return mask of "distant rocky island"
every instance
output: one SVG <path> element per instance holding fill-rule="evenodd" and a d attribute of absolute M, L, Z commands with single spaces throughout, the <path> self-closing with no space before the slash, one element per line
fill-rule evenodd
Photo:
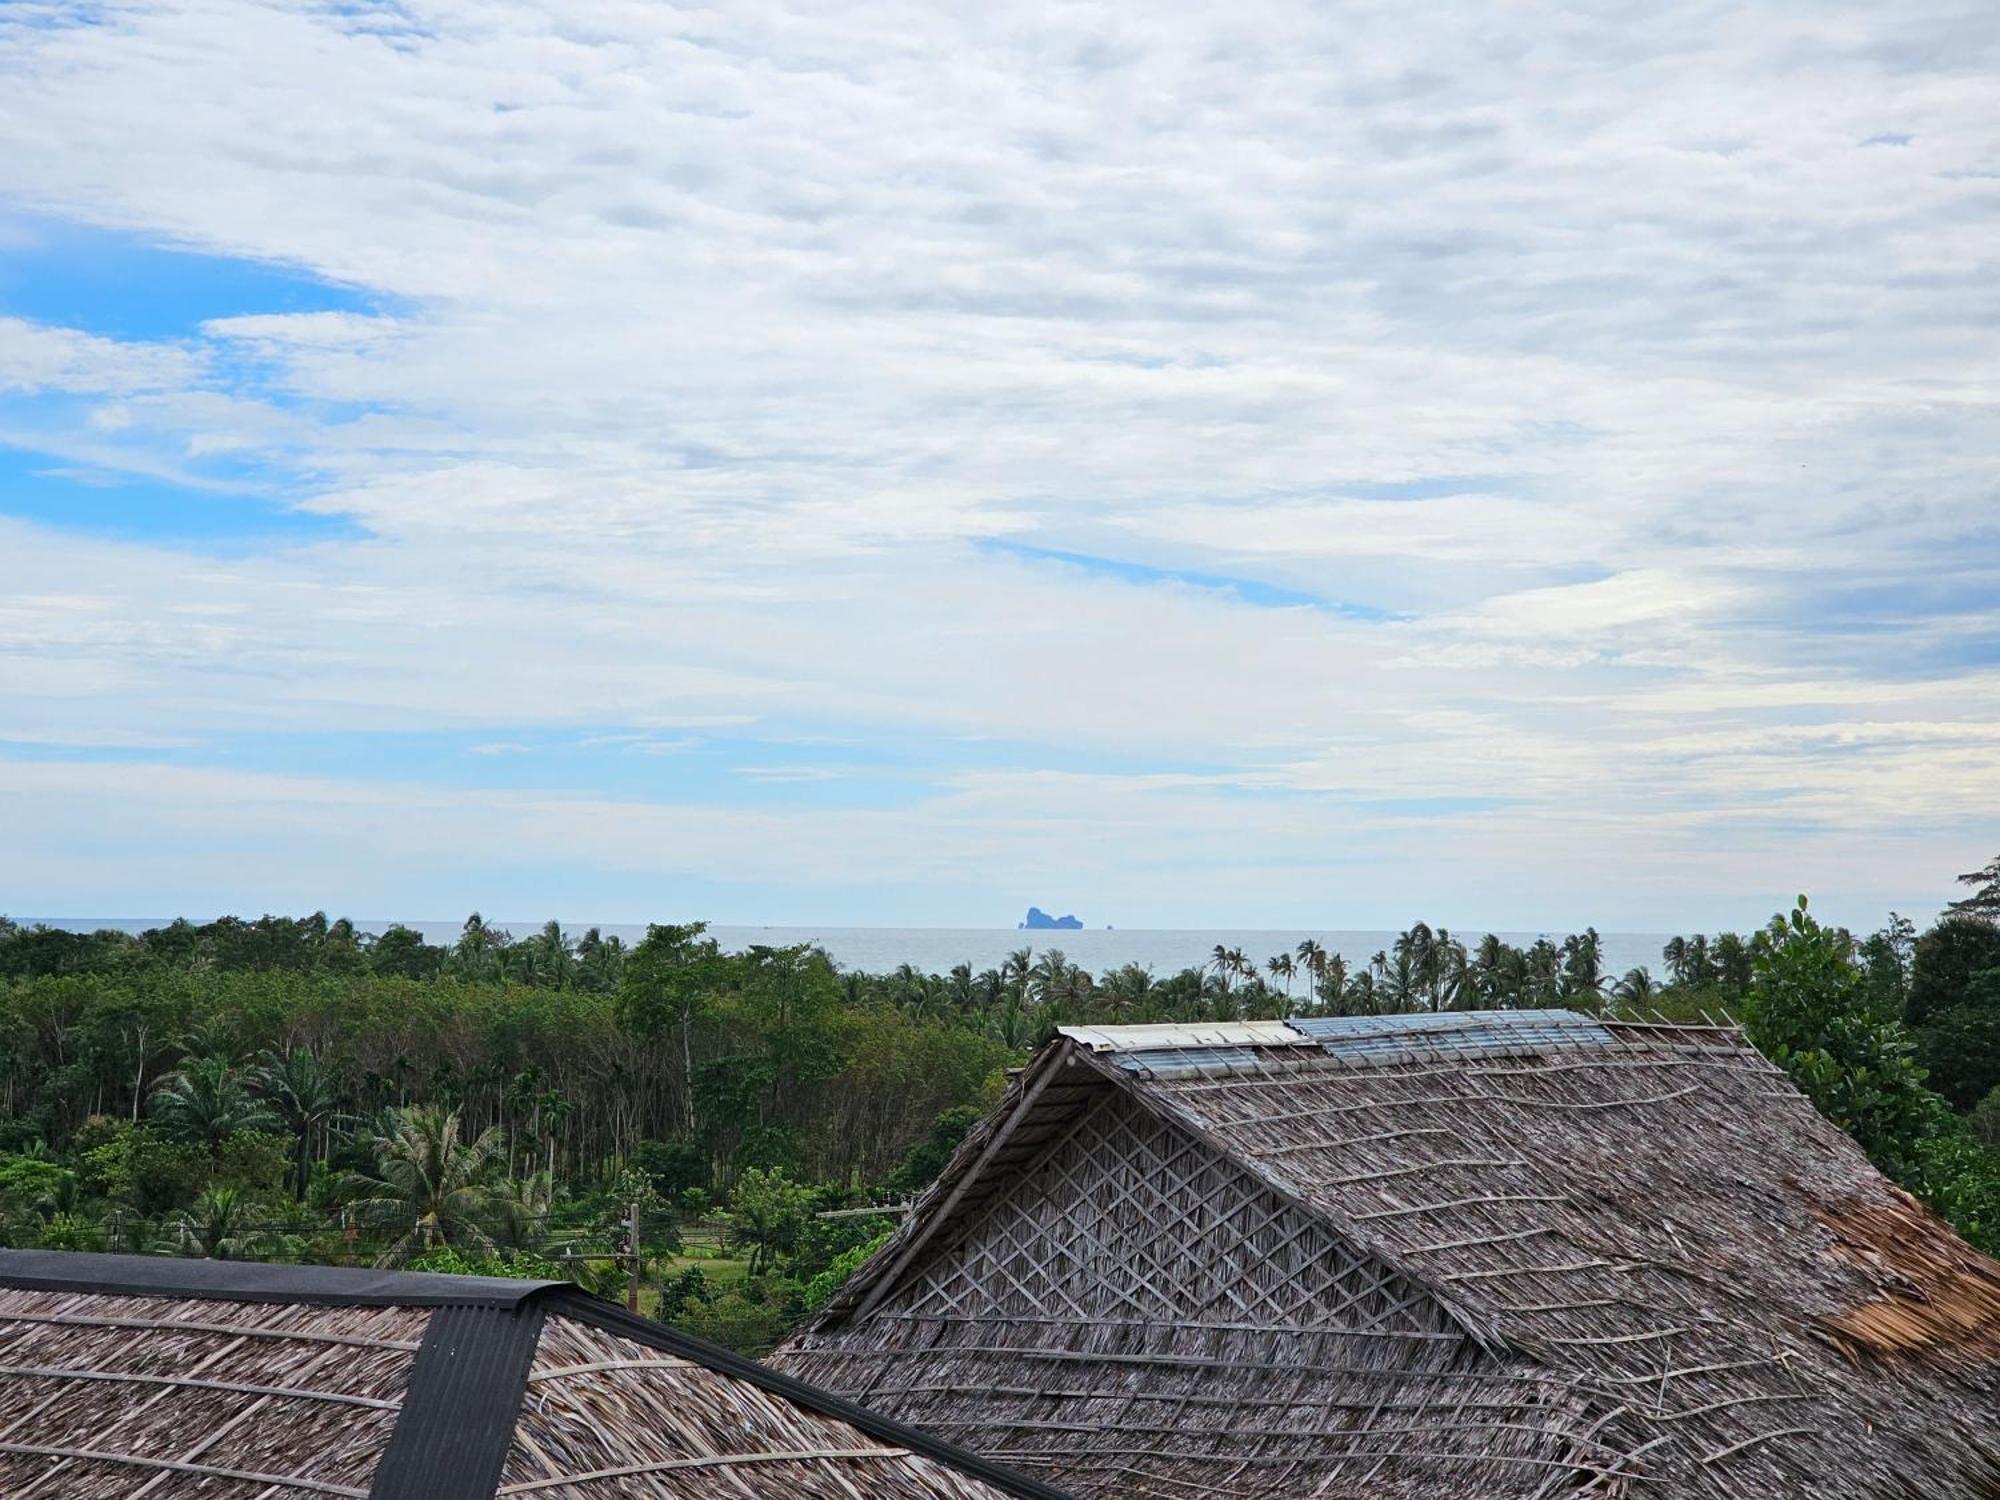
<path fill-rule="evenodd" d="M 1058 918 L 1050 916 L 1037 907 L 1031 906 L 1027 912 L 1025 920 L 1017 925 L 1017 930 L 1082 930 L 1084 923 L 1072 914 L 1066 914 Z"/>

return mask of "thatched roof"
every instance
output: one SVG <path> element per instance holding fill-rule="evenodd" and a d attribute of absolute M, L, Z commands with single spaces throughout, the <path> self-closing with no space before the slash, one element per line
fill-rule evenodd
<path fill-rule="evenodd" d="M 0 1494 L 11 1500 L 178 1500 L 300 1500 L 319 1495 L 397 1500 L 490 1500 L 499 1495 L 554 1500 L 689 1500 L 710 1496 L 857 1500 L 875 1496 L 931 1500 L 1063 1500 L 1059 1493 L 712 1345 L 633 1316 L 563 1283 L 0 1250 Z"/>
<path fill-rule="evenodd" d="M 1493 1012 L 1170 1028 L 1073 1028 L 1038 1055 L 898 1231 L 776 1361 L 787 1368 L 1085 1495 L 1382 1497 L 1805 1496 L 1989 1500 L 2000 1495 L 2000 1269 L 1891 1184 L 1732 1028 L 1602 1022 L 1567 1012 Z"/>

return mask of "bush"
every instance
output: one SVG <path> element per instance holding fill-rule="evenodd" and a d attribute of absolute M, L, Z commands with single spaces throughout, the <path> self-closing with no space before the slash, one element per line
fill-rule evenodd
<path fill-rule="evenodd" d="M 84 1153 L 78 1167 L 86 1190 L 149 1216 L 188 1206 L 212 1183 L 216 1163 L 200 1144 L 168 1139 L 147 1126 L 123 1127 L 115 1137 Z"/>
<path fill-rule="evenodd" d="M 894 1229 L 884 1228 L 869 1241 L 855 1245 L 837 1255 L 826 1267 L 805 1284 L 802 1294 L 803 1311 L 810 1313 L 819 1311 L 864 1262 L 891 1237 Z"/>
<path fill-rule="evenodd" d="M 214 1180 L 218 1184 L 260 1193 L 276 1193 L 284 1188 L 291 1175 L 293 1142 L 285 1136 L 263 1131 L 237 1131 L 223 1138 L 216 1146 Z"/>
<path fill-rule="evenodd" d="M 674 1323 L 687 1331 L 754 1358 L 766 1355 L 782 1338 L 796 1318 L 797 1296 L 795 1289 L 788 1308 L 786 1298 L 770 1296 L 770 1287 L 758 1281 L 745 1283 L 744 1288 L 686 1305 Z"/>
<path fill-rule="evenodd" d="M 657 1316 L 662 1322 L 679 1323 L 690 1308 L 710 1300 L 712 1294 L 705 1274 L 699 1266 L 689 1266 L 667 1282 L 660 1292 Z"/>
<path fill-rule="evenodd" d="M 445 1247 L 427 1253 L 408 1262 L 404 1269 L 444 1274 L 561 1281 L 573 1279 L 569 1273 L 553 1262 L 525 1252 L 502 1255 L 468 1255 L 455 1248 Z"/>

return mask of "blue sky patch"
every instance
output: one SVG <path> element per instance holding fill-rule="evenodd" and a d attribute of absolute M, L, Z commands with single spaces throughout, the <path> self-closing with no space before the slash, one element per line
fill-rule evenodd
<path fill-rule="evenodd" d="M 1169 583 L 1230 594 L 1243 603 L 1266 608 L 1308 607 L 1359 620 L 1384 621 L 1403 618 L 1392 611 L 1289 589 L 1257 579 L 1194 570 L 1160 567 L 1132 561 L 988 538 L 976 544 L 983 550 L 1031 560 L 1057 563 L 1134 584 L 1148 585 Z"/>
<path fill-rule="evenodd" d="M 192 337 L 208 319 L 251 314 L 284 314 L 338 311 L 373 313 L 383 310 L 387 299 L 279 265 L 170 247 L 143 236 L 0 210 L 0 313 L 39 323 L 76 328 L 111 339 L 156 341 Z"/>
<path fill-rule="evenodd" d="M 0 513 L 44 525 L 166 545 L 196 545 L 205 550 L 239 550 L 279 540 L 316 541 L 363 535 L 361 529 L 344 517 L 306 512 L 236 493 L 201 489 L 137 475 L 75 465 L 48 455 L 0 447 Z"/>

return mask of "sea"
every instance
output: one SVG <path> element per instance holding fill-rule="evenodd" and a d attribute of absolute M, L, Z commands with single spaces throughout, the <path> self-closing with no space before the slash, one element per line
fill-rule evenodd
<path fill-rule="evenodd" d="M 1162 976 L 1207 963 L 1217 945 L 1242 951 L 1262 969 L 1269 956 L 1292 952 L 1309 937 L 1357 968 L 1391 946 L 1399 934 L 1385 930 L 1277 929 L 1152 929 L 1095 927 L 1073 930 L 900 927 L 714 925 L 708 931 L 727 951 L 741 951 L 755 945 L 817 944 L 844 970 L 885 973 L 906 964 L 923 973 L 945 973 L 961 962 L 977 971 L 998 967 L 1009 954 L 1025 947 L 1037 954 L 1059 949 L 1068 960 L 1098 975 L 1133 962 Z M 1602 968 L 1615 978 L 1638 966 L 1661 973 L 1661 952 L 1669 933 L 1600 933 Z M 25 925 L 35 921 L 82 932 L 106 928 L 135 932 L 166 924 L 164 918 L 16 918 Z M 592 925 L 631 944 L 645 935 L 643 925 L 564 921 L 565 930 L 576 936 Z M 461 925 L 453 921 L 411 920 L 403 924 L 421 931 L 430 943 L 455 941 Z M 1497 936 L 1522 948 L 1545 935 L 1560 944 L 1563 932 L 1502 931 Z M 518 937 L 539 931 L 542 921 L 492 923 Z M 1485 931 L 1453 928 L 1453 936 L 1473 947 Z M 356 921 L 363 930 L 378 932 L 392 924 L 390 920 Z"/>

